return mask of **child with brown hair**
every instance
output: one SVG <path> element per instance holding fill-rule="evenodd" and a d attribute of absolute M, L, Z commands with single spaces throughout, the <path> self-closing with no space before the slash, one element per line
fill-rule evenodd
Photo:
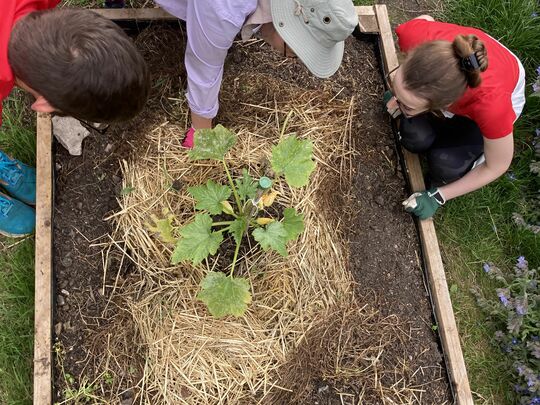
<path fill-rule="evenodd" d="M 447 201 L 478 189 L 500 177 L 508 168 L 513 158 L 513 125 L 523 110 L 525 99 L 525 75 L 523 66 L 517 57 L 499 42 L 480 30 L 436 21 L 431 16 L 421 16 L 399 26 L 396 31 L 401 50 L 406 53 L 405 59 L 395 72 L 390 94 L 385 99 L 387 109 L 393 117 L 400 115 L 400 135 L 402 145 L 411 152 L 426 154 L 429 170 L 428 177 L 433 187 L 429 190 L 411 195 L 404 203 L 405 209 L 424 219 L 431 217 L 441 205 Z"/>
<path fill-rule="evenodd" d="M 60 9 L 52 10 L 61 0 L 2 0 L 0 19 L 0 125 L 1 121 L 1 101 L 8 96 L 15 85 L 33 94 L 35 101 L 31 107 L 34 111 L 48 113 L 54 112 L 93 122 L 112 122 L 130 119 L 143 108 L 149 93 L 149 73 L 145 62 L 131 41 L 120 28 L 110 21 L 88 10 Z M 0 193 L 0 233 L 12 237 L 24 236 L 34 230 L 35 214 L 31 206 L 35 204 L 35 170 L 0 151 L 0 185 L 8 195 Z"/>

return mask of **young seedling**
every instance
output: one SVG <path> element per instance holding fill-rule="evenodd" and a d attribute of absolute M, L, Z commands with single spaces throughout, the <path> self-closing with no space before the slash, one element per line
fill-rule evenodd
<path fill-rule="evenodd" d="M 168 214 L 164 220 L 153 218 L 155 225 L 148 226 L 149 230 L 157 232 L 163 241 L 171 241 L 171 235 L 178 235 L 171 259 L 172 263 L 189 262 L 196 266 L 216 253 L 226 237 L 231 237 L 235 243 L 234 255 L 228 273 L 209 271 L 201 282 L 201 289 L 197 297 L 206 304 L 211 314 L 219 318 L 227 315 L 242 316 L 245 312 L 252 299 L 248 280 L 234 275 L 242 243 L 250 233 L 264 251 L 273 250 L 283 256 L 288 256 L 287 244 L 298 238 L 304 229 L 303 215 L 292 208 L 285 208 L 282 219 L 265 216 L 265 207 L 272 205 L 278 193 L 270 188 L 274 180 L 263 177 L 256 182 L 247 169 L 243 169 L 240 177 L 233 179 L 225 157 L 236 141 L 236 137 L 233 133 L 220 125 L 212 129 L 198 130 L 195 135 L 195 147 L 188 153 L 191 160 L 216 160 L 222 163 L 229 184 L 220 184 L 210 179 L 203 185 L 189 187 L 187 191 L 195 200 L 196 215 L 192 222 L 180 227 L 176 227 Z M 276 177 L 283 176 L 290 187 L 302 187 L 308 184 L 309 178 L 315 167 L 312 155 L 313 144 L 308 140 L 302 140 L 291 134 L 272 148 L 271 166 Z M 217 215 L 227 220 L 215 221 L 212 216 Z"/>

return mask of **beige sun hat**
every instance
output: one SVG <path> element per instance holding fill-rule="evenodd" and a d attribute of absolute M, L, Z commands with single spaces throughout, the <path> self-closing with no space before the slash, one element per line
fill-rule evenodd
<path fill-rule="evenodd" d="M 314 75 L 323 78 L 328 78 L 337 71 L 341 63 L 344 51 L 344 41 L 353 31 L 358 24 L 358 18 L 352 0 L 271 0 L 271 8 L 273 24 L 278 33 Z"/>

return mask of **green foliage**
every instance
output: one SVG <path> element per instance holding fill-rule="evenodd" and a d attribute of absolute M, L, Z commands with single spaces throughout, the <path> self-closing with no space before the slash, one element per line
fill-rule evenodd
<path fill-rule="evenodd" d="M 189 187 L 187 191 L 196 201 L 195 209 L 207 212 L 197 214 L 193 222 L 175 229 L 173 223 L 173 217 L 166 212 L 164 219 L 152 218 L 155 225 L 149 225 L 149 229 L 159 234 L 164 241 L 173 241 L 176 234 L 180 235 L 180 239 L 174 241 L 176 245 L 171 258 L 172 264 L 190 260 L 195 266 L 217 252 L 226 234 L 233 239 L 236 245 L 228 277 L 225 273 L 210 271 L 201 283 L 201 290 L 197 298 L 205 303 L 213 316 L 220 317 L 228 315 L 242 316 L 251 300 L 248 281 L 233 276 L 243 240 L 251 228 L 253 236 L 264 251 L 273 250 L 283 256 L 287 256 L 287 243 L 294 241 L 304 230 L 303 215 L 292 208 L 285 208 L 282 222 L 277 218 L 272 218 L 266 211 L 274 202 L 279 193 L 275 190 L 259 187 L 246 168 L 242 170 L 242 175 L 233 179 L 225 159 L 225 154 L 234 144 L 236 136 L 222 126 L 218 126 L 213 130 L 197 131 L 195 135 L 195 147 L 190 154 L 191 159 L 210 159 L 222 161 L 229 185 L 223 185 L 209 179 L 205 185 Z M 290 136 L 274 148 L 272 163 L 292 186 L 306 185 L 315 165 L 312 158 L 312 143 L 306 140 L 299 140 L 294 136 Z M 229 200 L 234 195 L 237 213 Z M 214 222 L 211 215 L 220 215 L 220 219 Z M 230 220 L 222 220 L 229 215 Z"/>
<path fill-rule="evenodd" d="M 208 255 L 216 253 L 223 239 L 222 232 L 212 232 L 212 218 L 207 214 L 197 214 L 193 222 L 179 229 L 181 237 L 178 241 L 172 256 L 172 263 L 177 264 L 181 262 L 190 260 L 195 265 L 200 264 Z"/>
<path fill-rule="evenodd" d="M 248 305 L 251 301 L 250 287 L 248 281 L 242 278 L 236 278 L 230 277 L 220 272 L 212 272 L 208 273 L 201 283 L 201 290 L 197 297 L 206 304 L 211 314 L 217 318 L 223 317 L 227 315 L 242 316 L 246 310 Z"/>
<path fill-rule="evenodd" d="M 34 244 L 30 238 L 18 245 L 3 251 L 0 257 L 0 404 L 32 404 L 32 364 L 33 342 L 34 278 Z"/>
<path fill-rule="evenodd" d="M 223 212 L 223 207 L 222 202 L 226 201 L 231 196 L 232 192 L 228 186 L 218 184 L 211 180 L 208 180 L 206 185 L 197 186 L 188 188 L 188 192 L 194 197 L 197 202 L 195 208 L 199 210 L 206 210 L 212 215 L 217 215 Z"/>
<path fill-rule="evenodd" d="M 257 192 L 257 186 L 252 177 L 251 177 L 246 169 L 242 169 L 242 176 L 240 179 L 236 179 L 236 185 L 238 192 L 238 194 L 243 201 L 254 198 Z"/>
<path fill-rule="evenodd" d="M 187 153 L 192 160 L 205 160 L 207 159 L 223 161 L 225 155 L 232 147 L 236 142 L 236 135 L 221 125 L 217 125 L 214 129 L 201 129 L 196 131 L 194 139 L 194 148 Z"/>
<path fill-rule="evenodd" d="M 304 230 L 304 214 L 299 214 L 292 208 L 285 208 L 284 213 L 283 226 L 287 234 L 286 238 L 287 242 L 297 239 Z"/>
<path fill-rule="evenodd" d="M 540 308 L 538 304 L 540 300 L 540 290 L 538 269 L 531 269 L 525 257 L 519 256 L 512 273 L 506 275 L 498 268 L 489 263 L 485 263 L 483 267 L 488 276 L 497 282 L 498 288 L 496 290 L 498 299 L 487 298 L 478 290 L 473 291 L 476 296 L 478 304 L 488 317 L 488 321 L 493 327 L 498 329 L 493 336 L 506 356 L 505 368 L 513 371 L 514 389 L 516 396 L 516 403 L 523 404 L 534 404 L 540 402 Z"/>
<path fill-rule="evenodd" d="M 310 175 L 315 168 L 315 163 L 312 159 L 313 143 L 308 140 L 299 140 L 295 135 L 291 135 L 283 140 L 276 146 L 272 148 L 272 158 L 271 160 L 272 168 L 277 175 L 284 175 L 287 182 L 290 186 L 297 187 L 302 187 L 308 184 Z"/>
<path fill-rule="evenodd" d="M 280 222 L 272 222 L 264 228 L 258 228 L 254 230 L 252 234 L 256 241 L 260 244 L 264 251 L 271 249 L 275 250 L 281 255 L 285 257 L 287 256 L 287 251 L 286 247 L 287 239 L 289 235 L 283 224 Z"/>
<path fill-rule="evenodd" d="M 247 228 L 248 223 L 247 219 L 243 217 L 239 217 L 234 220 L 229 227 L 229 231 L 233 236 L 235 243 L 240 244 L 242 239 L 242 237 L 245 232 Z"/>

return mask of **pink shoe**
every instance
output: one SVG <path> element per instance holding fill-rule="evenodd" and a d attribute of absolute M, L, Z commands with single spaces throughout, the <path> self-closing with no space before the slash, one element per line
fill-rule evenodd
<path fill-rule="evenodd" d="M 194 138 L 195 130 L 192 126 L 185 134 L 184 138 L 181 145 L 183 145 L 181 146 L 188 149 L 192 149 L 194 146 Z"/>

